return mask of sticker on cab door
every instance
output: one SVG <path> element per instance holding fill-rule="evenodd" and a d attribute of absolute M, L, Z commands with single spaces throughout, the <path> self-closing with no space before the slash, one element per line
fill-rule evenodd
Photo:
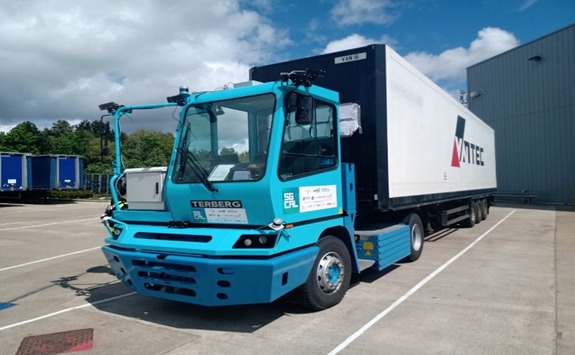
<path fill-rule="evenodd" d="M 301 212 L 309 212 L 338 207 L 337 206 L 337 194 L 336 185 L 324 185 L 320 186 L 308 186 L 289 188 L 283 189 L 283 206 L 284 214 L 289 214 Z"/>

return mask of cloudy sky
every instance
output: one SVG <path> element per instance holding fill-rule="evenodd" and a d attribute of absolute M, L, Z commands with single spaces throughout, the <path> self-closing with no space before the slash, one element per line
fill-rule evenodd
<path fill-rule="evenodd" d="M 473 2 L 457 0 L 164 0 L 117 1 L 113 0 L 84 1 L 72 0 L 0 0 L 0 131 L 7 131 L 20 122 L 32 121 L 41 129 L 51 126 L 56 120 L 65 119 L 75 124 L 82 120 L 94 120 L 100 117 L 99 104 L 110 101 L 126 104 L 165 102 L 166 97 L 176 94 L 179 86 L 188 86 L 192 90 L 214 90 L 228 83 L 247 80 L 250 67 L 378 43 L 387 43 L 432 79 L 454 95 L 460 89 L 465 89 L 465 68 L 490 57 L 575 23 L 575 0 L 477 0 Z M 128 122 L 123 128 L 130 132 L 138 128 L 170 130 L 172 126 L 156 120 Z"/>

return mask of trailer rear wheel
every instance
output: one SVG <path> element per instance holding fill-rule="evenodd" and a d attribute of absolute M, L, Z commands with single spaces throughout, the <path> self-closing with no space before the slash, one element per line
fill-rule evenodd
<path fill-rule="evenodd" d="M 313 310 L 322 310 L 333 306 L 339 303 L 343 298 L 349 287 L 351 275 L 351 259 L 348 248 L 340 239 L 332 236 L 328 236 L 317 242 L 320 249 L 314 265 L 306 282 L 303 286 L 305 306 Z"/>
<path fill-rule="evenodd" d="M 410 230 L 411 248 L 411 254 L 404 260 L 412 262 L 418 260 L 422 252 L 423 248 L 425 234 L 423 226 L 421 219 L 417 213 L 412 213 L 405 219 L 405 223 L 409 225 Z"/>
<path fill-rule="evenodd" d="M 481 202 L 479 201 L 475 201 L 473 204 L 475 216 L 475 223 L 478 224 L 482 221 Z"/>
<path fill-rule="evenodd" d="M 470 202 L 468 213 L 469 217 L 464 222 L 464 226 L 468 228 L 473 228 L 476 223 L 476 206 L 474 202 L 472 202 L 474 201 Z"/>
<path fill-rule="evenodd" d="M 481 201 L 480 199 L 481 219 L 484 220 L 486 219 L 489 212 L 488 209 L 488 202 L 486 199 L 482 199 Z"/>

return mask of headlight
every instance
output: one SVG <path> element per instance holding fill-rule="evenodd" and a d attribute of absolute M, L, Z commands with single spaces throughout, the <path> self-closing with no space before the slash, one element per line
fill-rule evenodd
<path fill-rule="evenodd" d="M 123 230 L 122 229 L 118 227 L 114 227 L 112 233 L 113 238 L 116 240 L 117 240 L 119 236 L 120 236 Z"/>
<path fill-rule="evenodd" d="M 259 249 L 274 248 L 277 238 L 277 234 L 268 234 L 264 235 L 260 234 L 249 235 L 245 234 L 240 236 L 232 248 L 244 248 Z"/>

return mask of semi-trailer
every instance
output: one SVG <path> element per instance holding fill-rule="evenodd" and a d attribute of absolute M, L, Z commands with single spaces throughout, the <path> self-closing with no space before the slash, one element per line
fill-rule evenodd
<path fill-rule="evenodd" d="M 29 183 L 31 175 L 28 162 L 30 155 L 25 153 L 11 152 L 0 152 L 0 192 L 21 192 L 27 190 L 29 187 Z"/>
<path fill-rule="evenodd" d="M 355 49 L 250 69 L 250 81 L 212 92 L 191 92 L 184 87 L 166 103 L 125 106 L 110 102 L 99 106 L 113 115 L 115 130 L 115 163 L 110 185 L 115 206 L 111 219 L 103 251 L 116 277 L 142 295 L 210 306 L 271 302 L 287 294 L 296 295 L 305 306 L 318 311 L 339 303 L 349 288 L 351 276 L 371 267 L 380 270 L 400 261 L 416 261 L 422 253 L 426 233 L 449 226 L 472 226 L 487 217 L 490 201 L 496 189 L 494 133 L 492 129 L 386 45 L 373 45 Z M 166 108 L 180 108 L 172 157 L 167 167 L 144 169 L 123 169 L 119 122 L 125 117 Z M 127 183 L 128 209 L 120 209 L 119 184 Z"/>
<path fill-rule="evenodd" d="M 32 174 L 32 184 L 31 188 L 37 190 L 66 189 L 80 189 L 84 187 L 84 158 L 76 155 L 50 154 L 45 155 L 34 155 L 30 157 L 30 161 Z"/>

